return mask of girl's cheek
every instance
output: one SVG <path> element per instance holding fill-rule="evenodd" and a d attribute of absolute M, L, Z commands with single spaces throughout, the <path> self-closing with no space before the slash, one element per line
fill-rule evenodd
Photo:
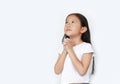
<path fill-rule="evenodd" d="M 66 27 L 64 27 L 64 33 L 66 31 Z"/>
<path fill-rule="evenodd" d="M 66 30 L 67 28 L 65 25 L 64 29 Z"/>

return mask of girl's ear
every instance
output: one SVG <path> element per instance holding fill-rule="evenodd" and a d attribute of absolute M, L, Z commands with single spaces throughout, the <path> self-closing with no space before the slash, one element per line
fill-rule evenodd
<path fill-rule="evenodd" d="M 87 27 L 82 27 L 80 32 L 83 33 L 85 33 L 87 31 Z"/>

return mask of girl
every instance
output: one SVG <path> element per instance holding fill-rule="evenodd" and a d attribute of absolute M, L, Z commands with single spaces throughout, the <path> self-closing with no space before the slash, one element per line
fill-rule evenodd
<path fill-rule="evenodd" d="M 61 84 L 89 84 L 90 80 L 90 75 L 93 74 L 94 69 L 94 61 L 93 56 L 94 50 L 92 48 L 90 37 L 90 33 L 87 19 L 81 14 L 77 13 L 73 13 L 69 15 L 68 15 L 66 19 L 64 30 L 64 34 L 65 33 L 62 40 L 63 48 L 61 55 L 60 53 L 58 59 L 54 67 L 54 70 L 56 74 L 61 74 Z"/>

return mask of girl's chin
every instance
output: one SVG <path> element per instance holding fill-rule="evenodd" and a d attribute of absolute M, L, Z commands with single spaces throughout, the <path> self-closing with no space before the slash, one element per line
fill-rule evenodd
<path fill-rule="evenodd" d="M 70 33 L 66 33 L 67 36 L 71 36 L 71 34 Z"/>
<path fill-rule="evenodd" d="M 68 36 L 74 36 L 72 34 L 68 33 L 65 34 Z"/>

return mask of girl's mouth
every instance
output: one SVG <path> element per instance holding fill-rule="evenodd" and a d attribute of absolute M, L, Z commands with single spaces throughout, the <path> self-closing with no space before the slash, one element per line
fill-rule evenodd
<path fill-rule="evenodd" d="M 70 29 L 66 29 L 66 31 L 73 31 Z"/>

